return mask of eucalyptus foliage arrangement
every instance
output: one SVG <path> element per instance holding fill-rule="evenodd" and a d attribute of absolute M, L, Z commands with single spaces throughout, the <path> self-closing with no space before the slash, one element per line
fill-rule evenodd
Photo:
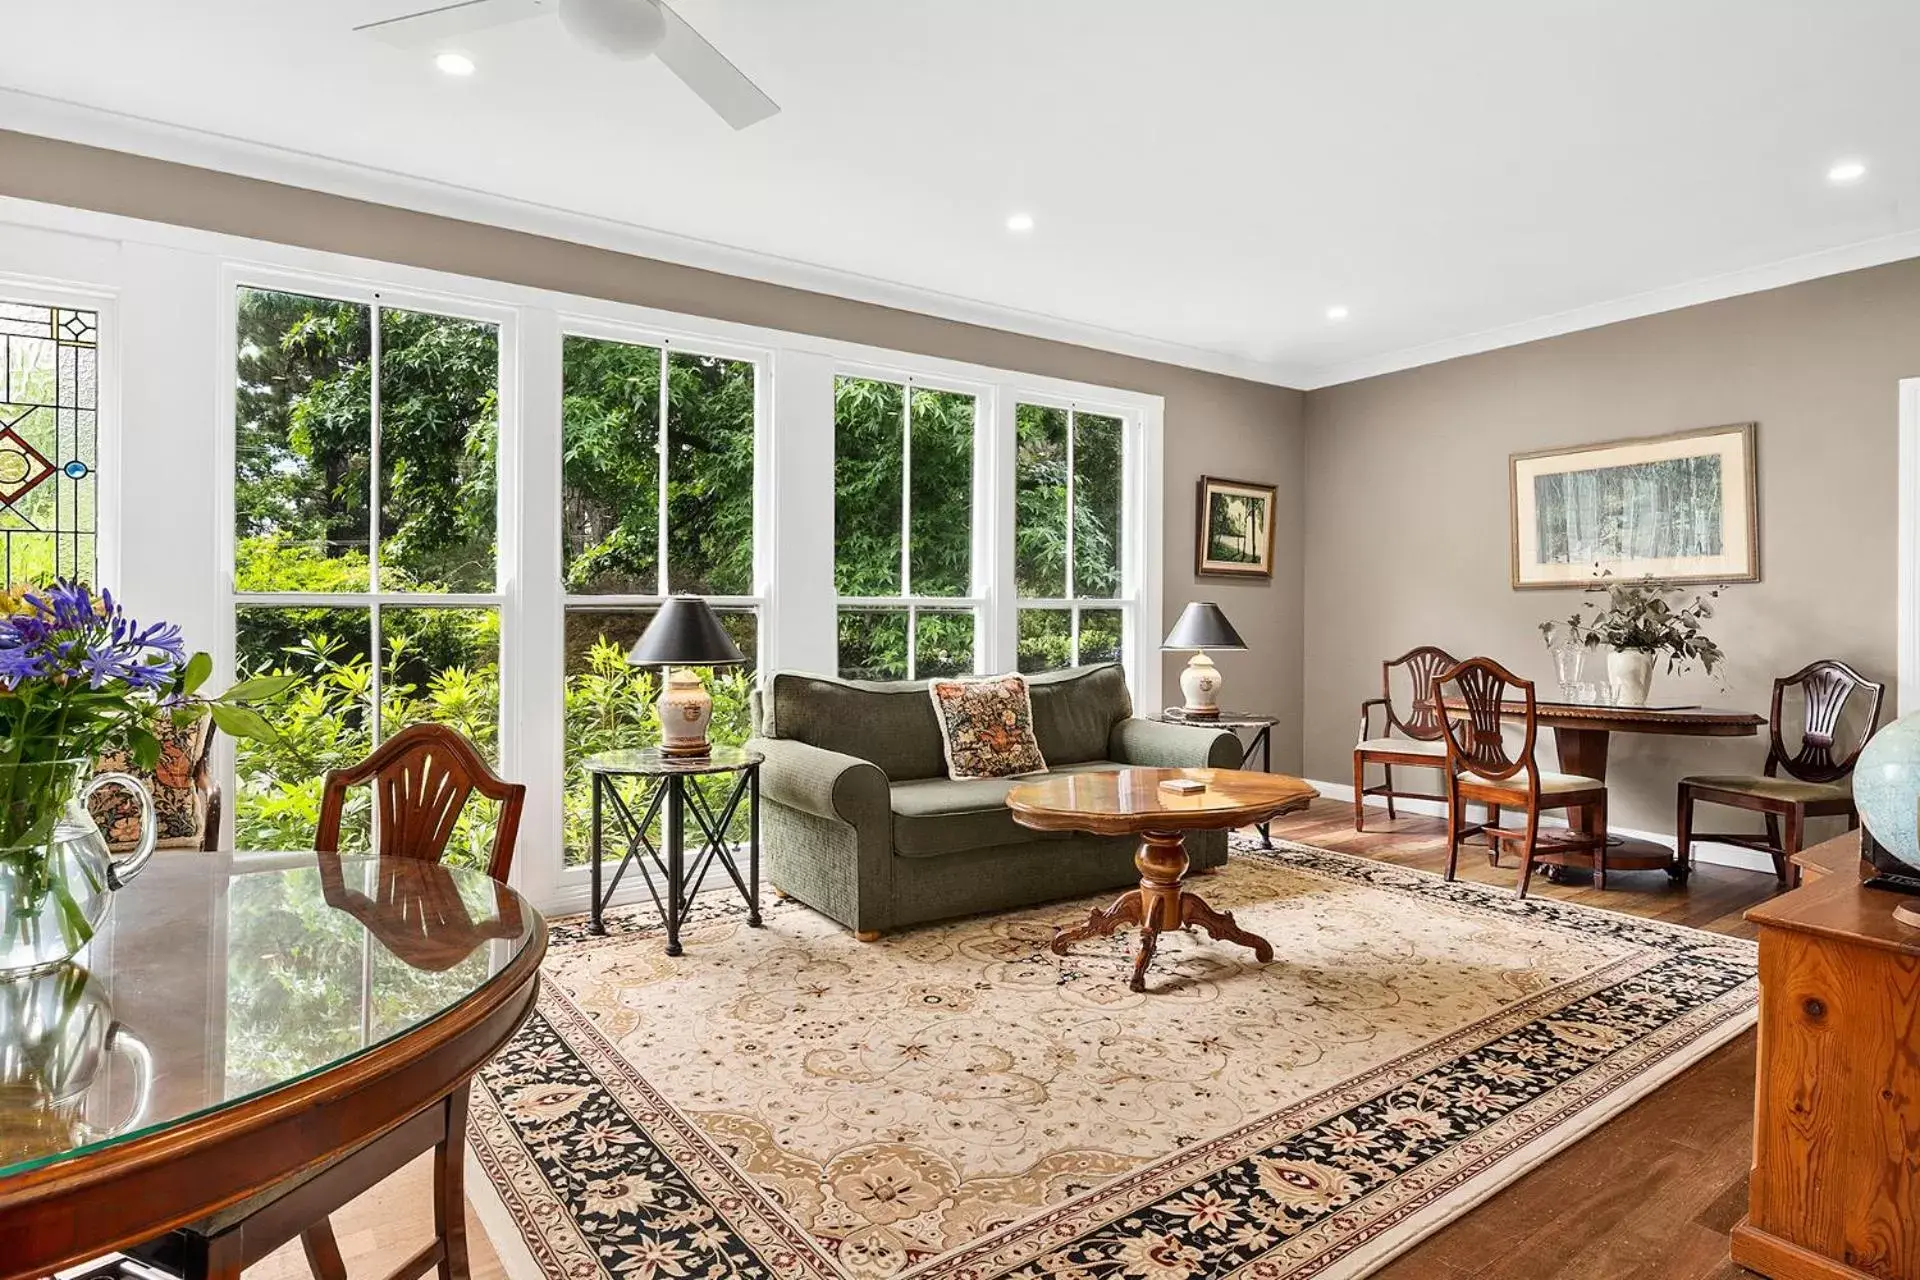
<path fill-rule="evenodd" d="M 1710 676 L 1724 661 L 1724 651 L 1704 632 L 1702 624 L 1714 616 L 1712 601 L 1720 596 L 1720 586 L 1682 603 L 1683 589 L 1650 578 L 1614 579 L 1610 571 L 1596 567 L 1595 581 L 1586 588 L 1587 602 L 1562 622 L 1548 621 L 1538 624 L 1544 641 L 1550 646 L 1569 636 L 1584 646 L 1604 646 L 1622 652 L 1641 652 L 1666 656 L 1668 673 L 1679 673 L 1697 661 Z"/>

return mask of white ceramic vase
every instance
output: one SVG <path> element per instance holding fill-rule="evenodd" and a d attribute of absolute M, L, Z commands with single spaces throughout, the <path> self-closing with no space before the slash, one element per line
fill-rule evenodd
<path fill-rule="evenodd" d="M 1611 650 L 1606 657 L 1609 682 L 1616 705 L 1635 707 L 1644 706 L 1648 703 L 1656 656 L 1652 652 Z"/>

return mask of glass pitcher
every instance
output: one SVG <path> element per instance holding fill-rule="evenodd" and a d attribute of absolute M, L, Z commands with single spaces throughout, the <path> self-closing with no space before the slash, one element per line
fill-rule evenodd
<path fill-rule="evenodd" d="M 103 773 L 86 782 L 90 761 L 70 760 L 0 765 L 0 981 L 49 970 L 70 960 L 92 939 L 111 907 L 112 894 L 142 870 L 154 852 L 158 830 L 153 799 L 139 779 L 125 773 Z M 125 858 L 116 860 L 88 810 L 87 799 L 107 785 L 125 787 L 138 798 L 141 834 L 136 848 Z"/>

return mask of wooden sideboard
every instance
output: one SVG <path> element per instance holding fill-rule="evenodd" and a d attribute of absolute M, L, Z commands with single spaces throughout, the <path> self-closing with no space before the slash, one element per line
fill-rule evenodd
<path fill-rule="evenodd" d="M 1796 856 L 1807 877 L 1804 886 L 1747 912 L 1760 931 L 1761 998 L 1754 1158 L 1748 1216 L 1732 1233 L 1732 1260 L 1777 1280 L 1920 1280 L 1920 931 L 1894 921 L 1894 907 L 1915 899 L 1863 887 L 1858 833 L 1849 833 Z"/>

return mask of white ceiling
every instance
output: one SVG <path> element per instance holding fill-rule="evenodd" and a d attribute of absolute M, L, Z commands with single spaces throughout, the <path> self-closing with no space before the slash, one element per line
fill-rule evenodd
<path fill-rule="evenodd" d="M 414 55 L 350 34 L 351 23 L 422 7 L 402 0 L 0 0 L 0 88 L 510 200 L 687 240 L 677 256 L 728 262 L 743 273 L 808 281 L 857 296 L 911 297 L 924 308 L 1305 386 L 1856 264 L 1920 254 L 1920 2 L 1897 0 L 675 0 L 681 12 L 783 105 L 783 115 L 735 135 L 657 64 L 603 61 L 544 18 L 468 38 L 478 75 L 453 81 Z M 0 125 L 93 135 L 119 127 L 130 147 L 159 152 L 192 139 L 14 97 L 0 99 Z M 1871 166 L 1858 185 L 1830 186 L 1827 167 L 1850 155 Z M 228 167 L 260 169 L 267 152 L 227 147 Z M 1010 211 L 1031 211 L 1038 229 L 1021 238 L 1003 228 Z M 351 185 L 351 172 L 314 167 L 326 185 Z"/>

